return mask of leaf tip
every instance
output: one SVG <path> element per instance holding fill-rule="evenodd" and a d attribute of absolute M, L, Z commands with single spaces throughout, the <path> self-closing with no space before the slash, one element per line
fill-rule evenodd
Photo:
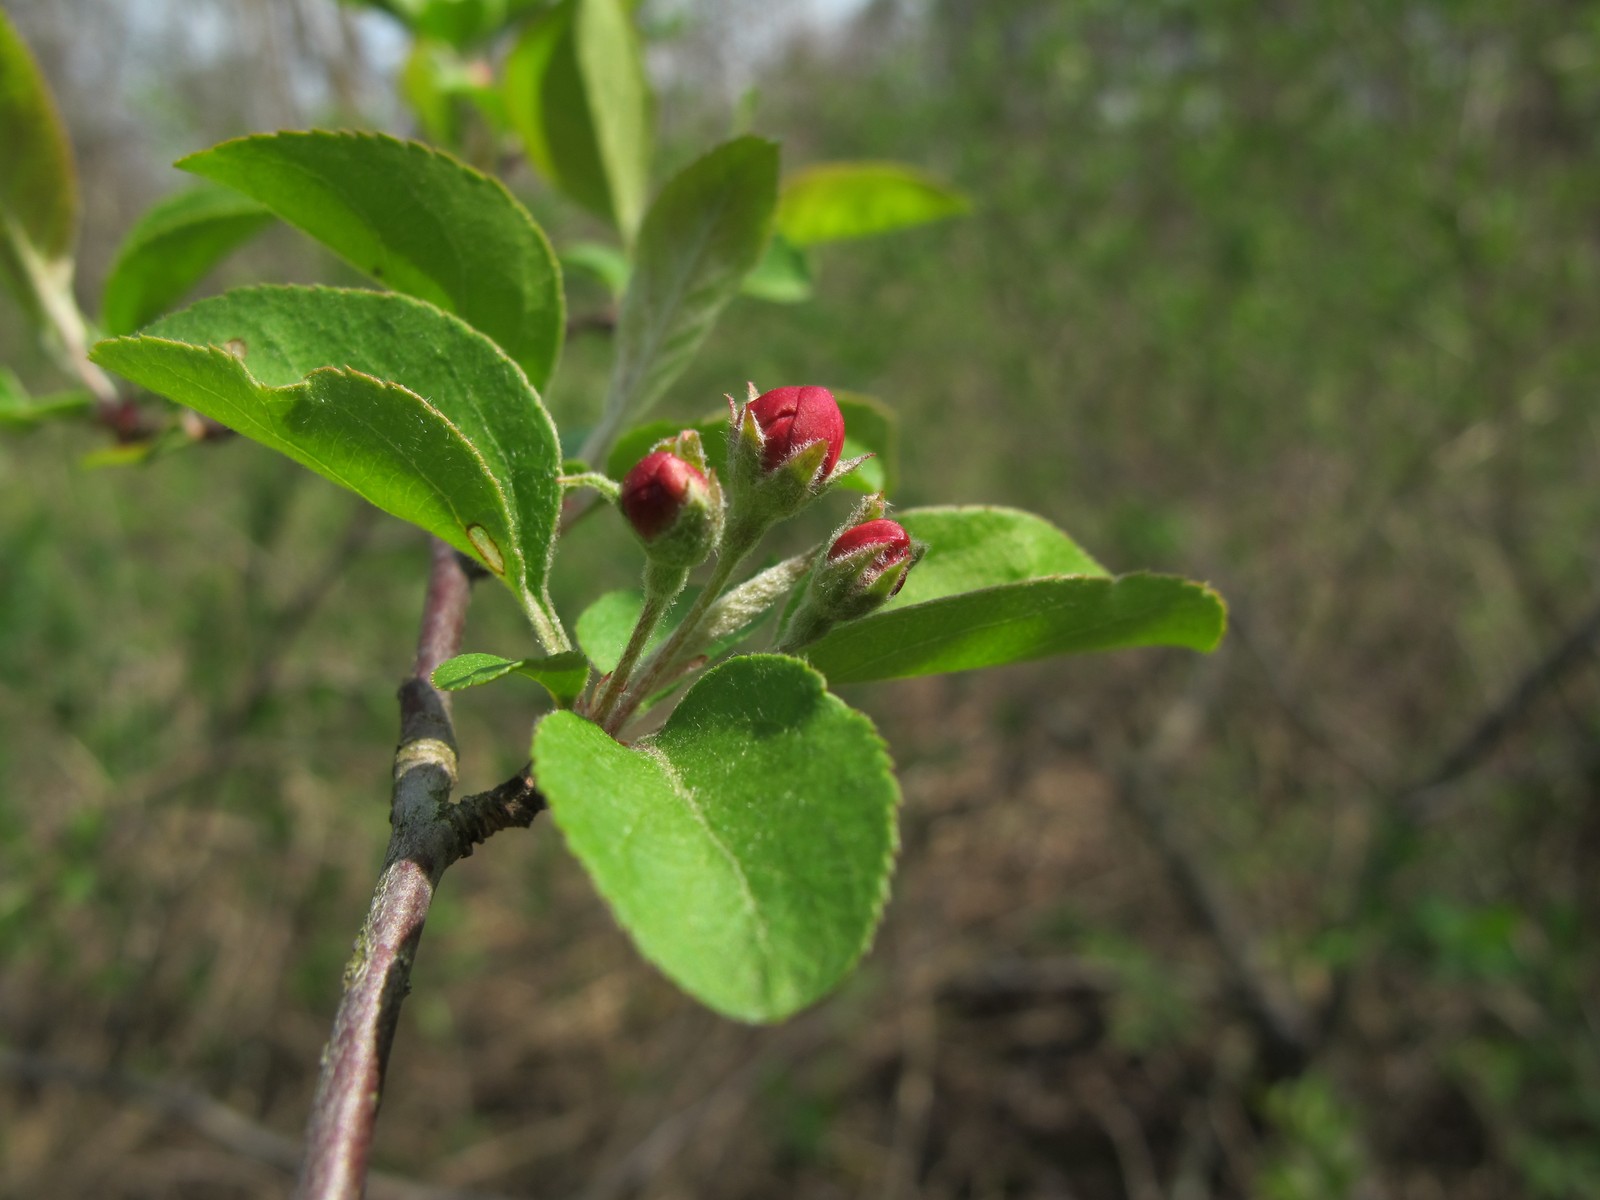
<path fill-rule="evenodd" d="M 1203 653 L 1211 653 L 1218 648 L 1226 635 L 1229 621 L 1229 609 L 1225 597 L 1208 582 L 1196 582 L 1194 585 L 1205 599 L 1210 602 L 1214 622 L 1208 637 L 1195 645 L 1195 649 Z"/>

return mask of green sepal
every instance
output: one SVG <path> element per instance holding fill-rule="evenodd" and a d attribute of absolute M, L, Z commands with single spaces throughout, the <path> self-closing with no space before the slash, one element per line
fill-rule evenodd
<path fill-rule="evenodd" d="M 490 683 L 515 672 L 541 684 L 560 708 L 570 708 L 586 687 L 591 667 L 586 656 L 577 651 L 566 651 L 558 654 L 535 658 L 511 659 L 485 653 L 468 653 L 455 656 L 432 671 L 431 680 L 435 687 L 445 691 L 457 691 Z"/>

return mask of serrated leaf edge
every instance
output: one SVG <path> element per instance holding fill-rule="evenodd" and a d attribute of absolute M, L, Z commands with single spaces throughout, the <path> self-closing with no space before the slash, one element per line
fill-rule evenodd
<path fill-rule="evenodd" d="M 461 174 L 473 184 L 498 193 L 532 234 L 554 275 L 557 329 L 565 329 L 566 307 L 564 272 L 560 259 L 547 235 L 529 211 L 500 179 L 480 171 L 445 150 L 416 140 L 399 138 L 379 131 L 317 128 L 250 134 L 226 140 L 176 160 L 173 166 L 250 197 L 249 193 L 234 184 L 196 169 L 196 163 L 218 152 L 244 144 L 332 139 L 385 144 L 398 147 L 409 154 L 436 159 Z M 415 296 L 463 320 L 453 299 L 432 272 L 416 269 L 431 282 L 446 302 Z M 374 275 L 368 265 L 351 258 L 335 247 L 327 246 L 344 261 L 387 287 L 381 275 Z M 281 219 L 327 247 L 317 235 L 263 201 L 259 201 Z M 557 335 L 548 373 L 553 379 L 566 338 Z M 384 240 L 369 222 L 357 212 L 361 224 L 380 244 Z M 522 370 L 521 363 L 504 347 L 498 348 Z M 487 334 L 467 322 L 468 326 L 488 338 Z"/>

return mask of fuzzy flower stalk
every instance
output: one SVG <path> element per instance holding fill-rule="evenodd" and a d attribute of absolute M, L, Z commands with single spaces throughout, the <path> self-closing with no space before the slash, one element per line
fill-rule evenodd
<path fill-rule="evenodd" d="M 596 698 L 592 716 L 602 722 L 612 713 L 655 629 L 685 586 L 689 572 L 716 551 L 722 537 L 725 501 L 714 471 L 708 467 L 697 432 L 688 430 L 660 443 L 630 470 L 621 486 L 618 502 L 624 517 L 646 551 L 643 609 L 615 670 L 609 675 Z"/>

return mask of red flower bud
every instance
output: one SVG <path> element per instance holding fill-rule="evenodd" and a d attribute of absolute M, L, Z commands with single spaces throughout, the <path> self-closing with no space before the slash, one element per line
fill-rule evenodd
<path fill-rule="evenodd" d="M 622 485 L 620 503 L 626 518 L 641 538 L 648 543 L 674 526 L 690 499 L 691 492 L 697 488 L 703 492 L 708 486 L 705 476 L 684 460 L 669 452 L 657 451 L 641 459 L 629 472 Z"/>
<path fill-rule="evenodd" d="M 901 525 L 891 519 L 875 519 L 855 526 L 847 530 L 836 539 L 826 557 L 830 563 L 870 547 L 875 551 L 861 575 L 876 578 L 888 570 L 911 559 L 913 551 L 910 537 Z M 896 594 L 904 584 L 905 574 L 901 574 L 890 595 Z"/>
<path fill-rule="evenodd" d="M 868 513 L 885 511 L 881 494 L 860 504 L 851 519 L 860 522 L 843 530 L 813 571 L 803 598 L 787 619 L 779 639 L 779 652 L 793 652 L 818 640 L 839 623 L 868 616 L 897 595 L 924 548 L 913 542 L 901 524 L 885 518 L 859 520 Z"/>
<path fill-rule="evenodd" d="M 776 469 L 795 452 L 818 440 L 827 443 L 827 452 L 822 465 L 822 474 L 824 478 L 832 471 L 840 456 L 845 434 L 844 419 L 831 392 L 821 386 L 792 386 L 769 390 L 749 403 L 749 411 L 764 434 L 763 465 L 768 472 Z"/>

